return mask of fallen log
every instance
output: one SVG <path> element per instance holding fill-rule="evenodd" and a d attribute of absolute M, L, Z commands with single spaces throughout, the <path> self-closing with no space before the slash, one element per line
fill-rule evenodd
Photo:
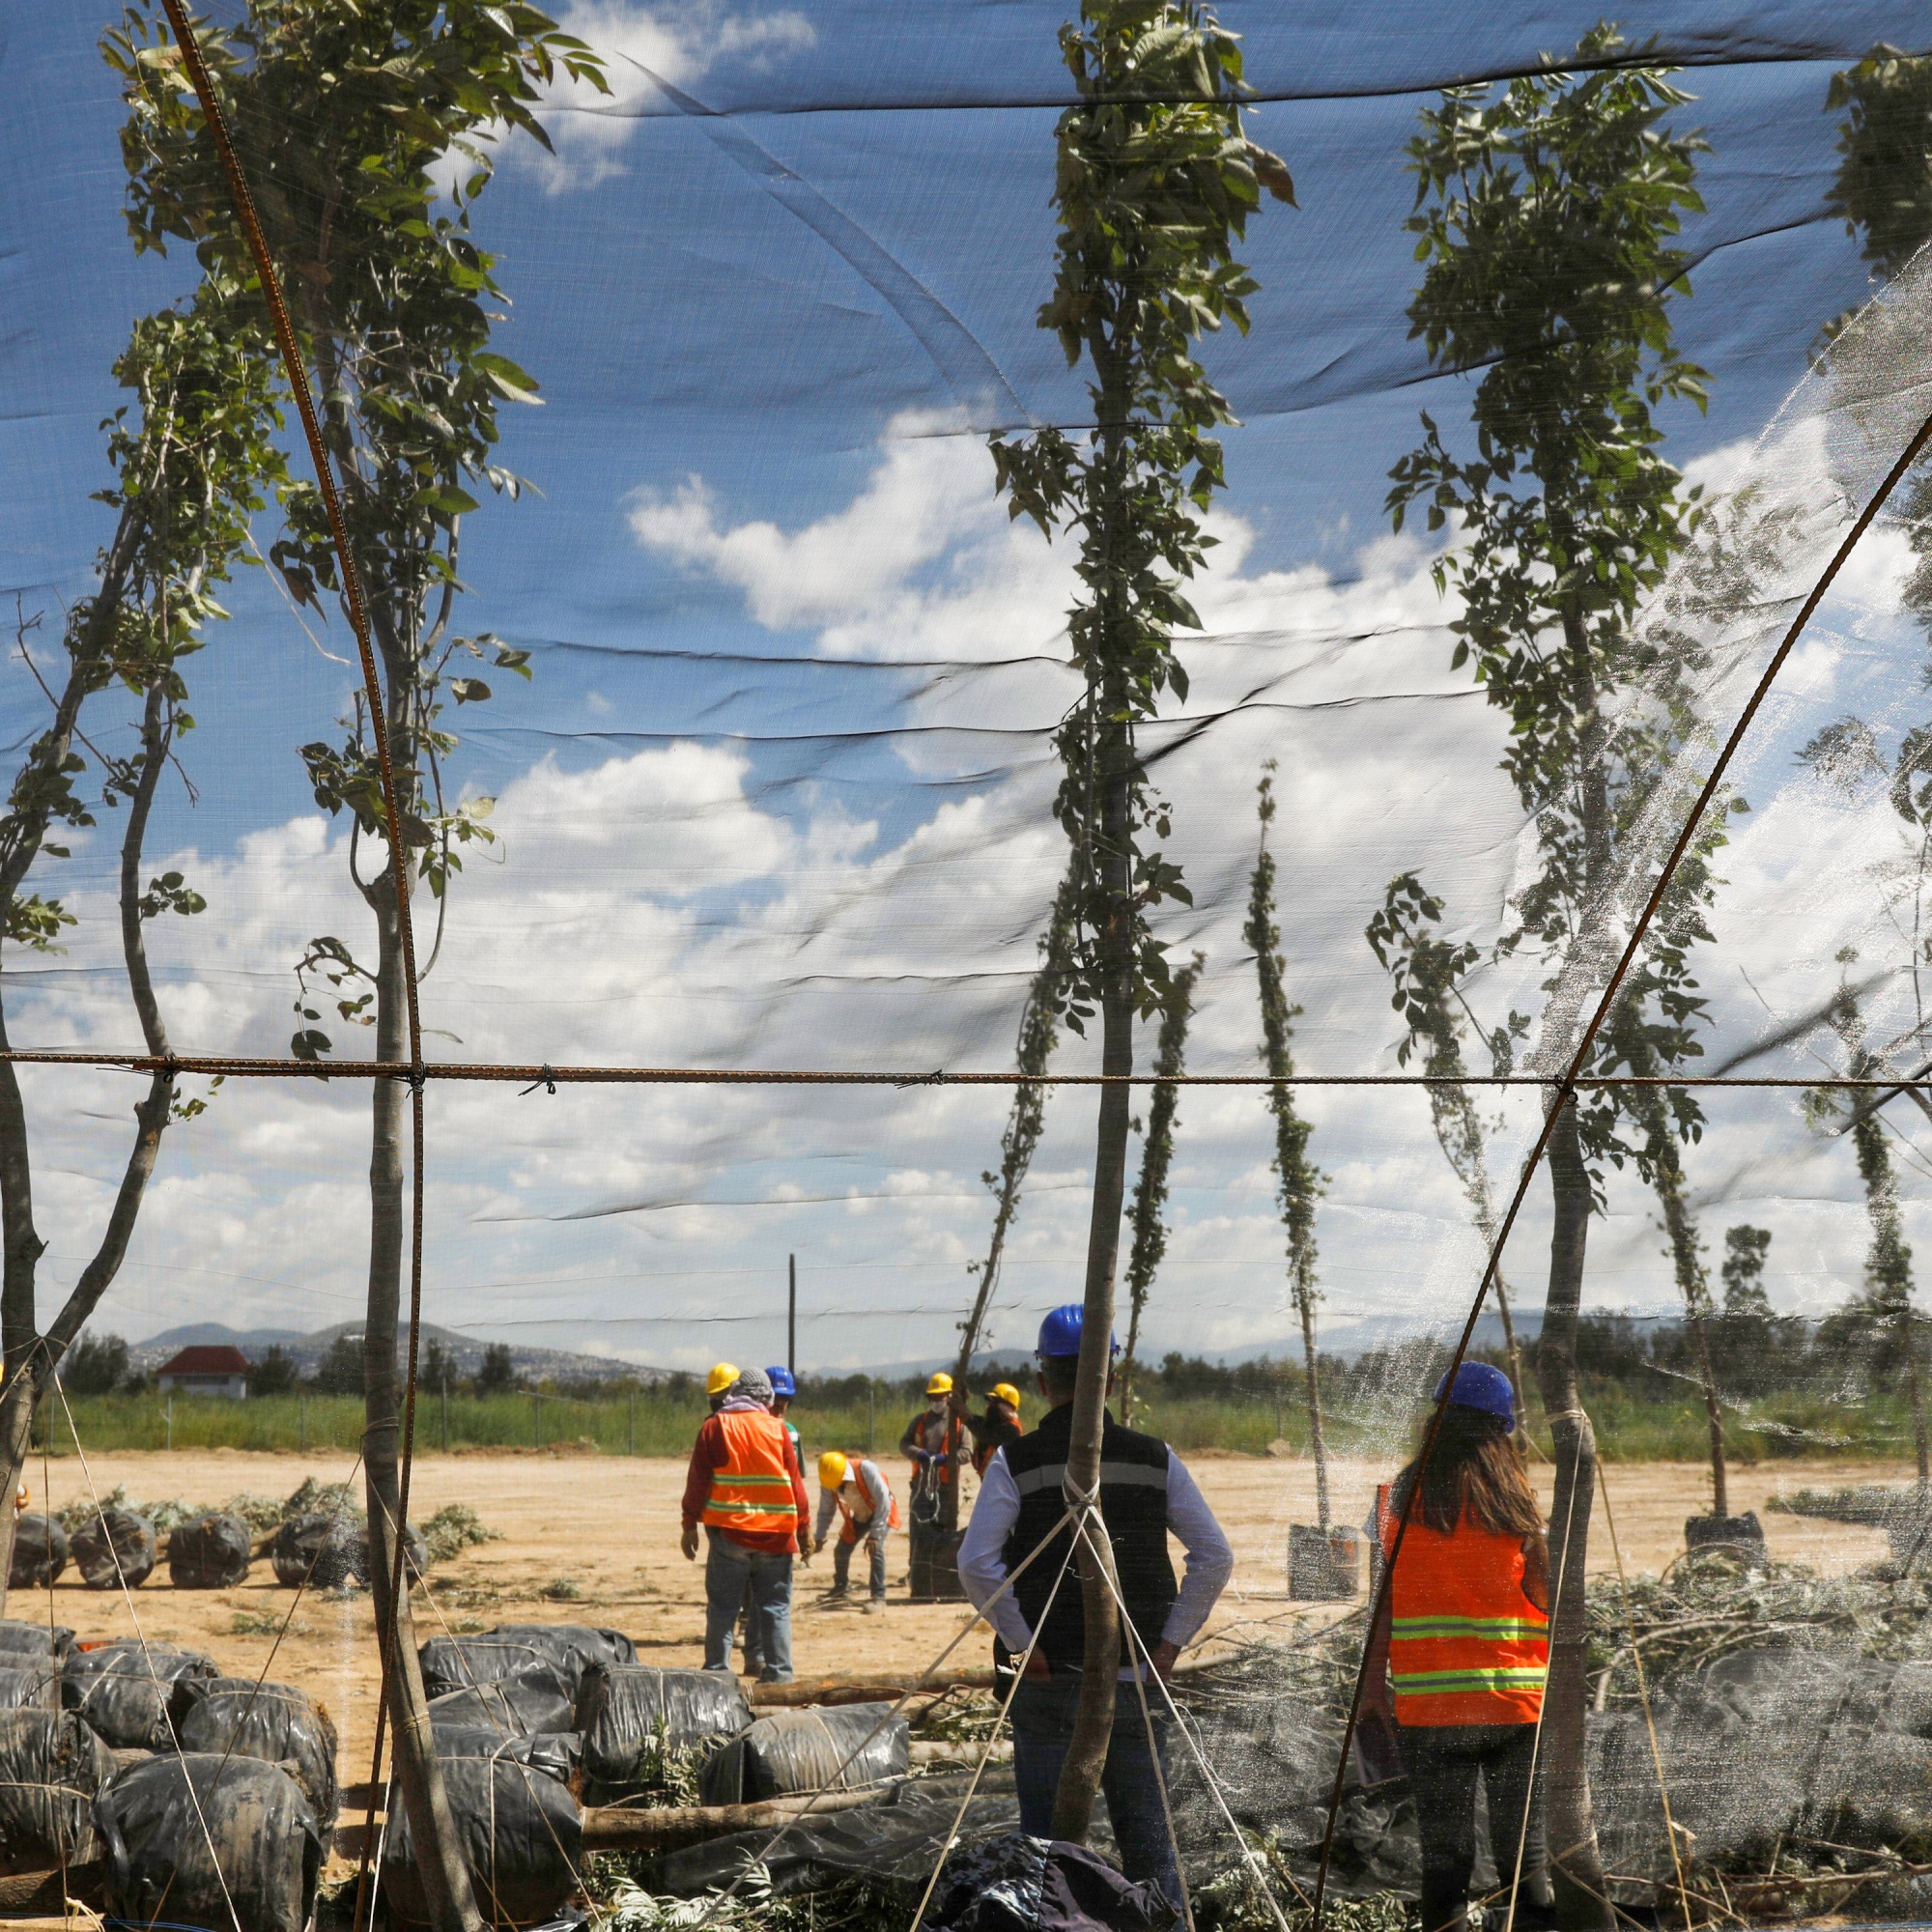
<path fill-rule="evenodd" d="M 993 1764 L 1004 1764 L 1011 1762 L 1013 1750 L 1010 1739 L 995 1740 L 989 1751 L 984 1741 L 927 1741 L 915 1739 L 909 1745 L 910 1763 L 917 1767 L 930 1768 L 936 1766 L 967 1770 L 976 1769 L 983 1761 Z"/>
<path fill-rule="evenodd" d="M 894 1700 L 908 1696 L 940 1696 L 952 1690 L 995 1690 L 995 1674 L 990 1664 L 934 1671 L 923 1680 L 916 1671 L 881 1671 L 780 1683 L 753 1682 L 744 1687 L 753 1707 L 792 1708 Z M 1226 1651 L 1211 1656 L 1196 1655 L 1181 1659 L 1171 1675 L 1183 1679 L 1233 1662 Z"/>
<path fill-rule="evenodd" d="M 911 1694 L 939 1695 L 955 1689 L 993 1690 L 994 1674 L 991 1665 L 937 1671 L 923 1681 L 915 1671 L 867 1673 L 779 1683 L 756 1682 L 746 1687 L 753 1706 L 793 1708 L 894 1700 Z"/>
<path fill-rule="evenodd" d="M 665 1852 L 747 1831 L 774 1831 L 809 1813 L 813 1817 L 878 1804 L 895 1796 L 896 1782 L 854 1791 L 827 1793 L 818 1798 L 793 1797 L 739 1804 L 629 1809 L 621 1806 L 586 1808 L 582 1814 L 582 1844 L 584 1851 L 631 1851 Z"/>

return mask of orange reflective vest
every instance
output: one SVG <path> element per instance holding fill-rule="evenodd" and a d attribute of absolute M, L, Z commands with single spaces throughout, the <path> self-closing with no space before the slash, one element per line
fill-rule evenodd
<path fill-rule="evenodd" d="M 840 1542 L 856 1545 L 863 1533 L 869 1533 L 877 1516 L 876 1508 L 862 1520 L 846 1504 L 841 1492 L 835 1493 L 835 1500 L 842 1520 Z M 896 1529 L 901 1526 L 896 1495 L 886 1483 L 888 1509 L 887 1529 Z M 867 1494 L 864 1480 L 861 1475 L 857 1480 L 860 1493 Z M 859 1468 L 859 1459 L 853 1458 L 849 1463 L 856 1476 Z"/>
<path fill-rule="evenodd" d="M 708 1525 L 732 1531 L 784 1535 L 797 1533 L 797 1512 L 789 1463 L 789 1439 L 783 1422 L 767 1412 L 749 1410 L 723 1411 L 715 1418 L 724 1432 L 727 1454 L 726 1465 L 713 1471 L 701 1520 Z"/>
<path fill-rule="evenodd" d="M 1487 1530 L 1465 1517 L 1453 1533 L 1444 1534 L 1412 1518 L 1403 1537 L 1391 1585 L 1390 1671 L 1398 1723 L 1416 1727 L 1535 1722 L 1540 1716 L 1548 1662 L 1548 1616 L 1525 1595 L 1526 1558 L 1520 1536 Z M 1397 1523 L 1392 1512 L 1384 1516 L 1383 1548 L 1393 1548 Z"/>

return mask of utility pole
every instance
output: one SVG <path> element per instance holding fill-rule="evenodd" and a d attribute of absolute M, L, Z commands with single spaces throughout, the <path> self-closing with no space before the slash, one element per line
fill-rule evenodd
<path fill-rule="evenodd" d="M 788 1256 L 788 1307 L 786 1367 L 795 1378 L 797 1371 L 796 1356 L 797 1291 L 796 1257 L 794 1252 Z"/>

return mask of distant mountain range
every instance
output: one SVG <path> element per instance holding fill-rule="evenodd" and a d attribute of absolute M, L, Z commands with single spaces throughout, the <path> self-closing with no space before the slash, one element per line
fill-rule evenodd
<path fill-rule="evenodd" d="M 363 1324 L 350 1321 L 316 1331 L 268 1327 L 238 1331 L 215 1321 L 182 1324 L 129 1346 L 130 1367 L 149 1374 L 180 1350 L 194 1345 L 233 1345 L 253 1362 L 278 1346 L 304 1376 L 310 1376 L 339 1337 L 359 1337 Z M 518 1378 L 531 1381 L 613 1381 L 629 1378 L 648 1384 L 666 1379 L 673 1371 L 595 1354 L 511 1343 L 509 1348 Z M 1386 1316 L 1324 1321 L 1319 1335 L 1322 1353 L 1350 1359 L 1414 1336 L 1422 1325 L 1407 1318 Z M 1229 1366 L 1263 1357 L 1298 1362 L 1302 1350 L 1298 1332 L 1250 1342 L 1236 1349 L 1208 1351 L 1206 1360 Z M 487 1340 L 425 1322 L 422 1340 L 440 1343 L 462 1377 L 472 1378 L 480 1369 Z M 1023 1350 L 1001 1350 L 976 1355 L 972 1369 L 976 1381 L 1029 1377 L 1032 1357 Z M 872 1375 L 888 1381 L 922 1376 L 952 1362 L 922 1358 L 869 1366 Z M 1501 1346 L 1501 1323 L 1492 1309 L 1480 1319 L 1474 1340 L 1479 1349 Z M 1541 1329 L 1541 1310 L 1526 1310 L 1517 1317 L 1518 1337 L 1528 1341 Z M 1149 1351 L 1155 1364 L 1166 1350 Z"/>
<path fill-rule="evenodd" d="M 1422 1323 L 1409 1317 L 1369 1316 L 1318 1323 L 1318 1342 L 1322 1355 L 1352 1360 L 1376 1350 L 1396 1346 L 1425 1332 L 1452 1338 L 1459 1331 L 1438 1322 Z M 1235 1349 L 1203 1351 L 1201 1358 L 1218 1366 L 1232 1366 L 1264 1358 L 1299 1363 L 1303 1352 L 1299 1332 L 1254 1341 Z M 975 1355 L 971 1372 L 976 1380 L 1000 1373 L 1009 1379 L 1031 1373 L 1031 1354 L 1004 1349 Z M 1491 1307 L 1479 1319 L 1471 1345 L 1479 1350 L 1502 1348 L 1503 1332 L 1499 1318 Z M 900 1379 L 950 1364 L 920 1360 L 882 1365 L 872 1372 L 883 1379 Z M 1531 1341 L 1540 1331 L 1543 1314 L 1538 1310 L 1512 1311 L 1519 1342 Z M 1148 1351 L 1145 1358 L 1156 1365 L 1168 1350 L 1157 1347 Z"/>
<path fill-rule="evenodd" d="M 264 1328 L 237 1331 L 221 1323 L 205 1321 L 180 1325 L 129 1346 L 129 1366 L 149 1374 L 183 1348 L 200 1345 L 233 1346 L 252 1361 L 260 1360 L 272 1348 L 279 1347 L 304 1376 L 311 1374 L 340 1337 L 360 1337 L 363 1324 L 350 1321 L 313 1332 L 285 1328 Z M 529 1380 L 588 1381 L 633 1378 L 647 1383 L 665 1378 L 668 1372 L 597 1355 L 510 1344 L 512 1361 L 519 1377 Z M 481 1367 L 486 1341 L 425 1322 L 422 1331 L 423 1342 L 437 1341 L 448 1353 L 459 1375 L 473 1377 Z M 399 1347 L 408 1348 L 408 1323 L 403 1324 Z"/>

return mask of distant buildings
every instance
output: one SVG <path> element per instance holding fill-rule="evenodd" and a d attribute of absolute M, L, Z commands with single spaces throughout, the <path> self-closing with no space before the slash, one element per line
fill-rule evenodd
<path fill-rule="evenodd" d="M 223 1345 L 197 1345 L 182 1349 L 156 1372 L 160 1392 L 209 1396 L 233 1400 L 246 1399 L 249 1363 L 239 1348 Z"/>

